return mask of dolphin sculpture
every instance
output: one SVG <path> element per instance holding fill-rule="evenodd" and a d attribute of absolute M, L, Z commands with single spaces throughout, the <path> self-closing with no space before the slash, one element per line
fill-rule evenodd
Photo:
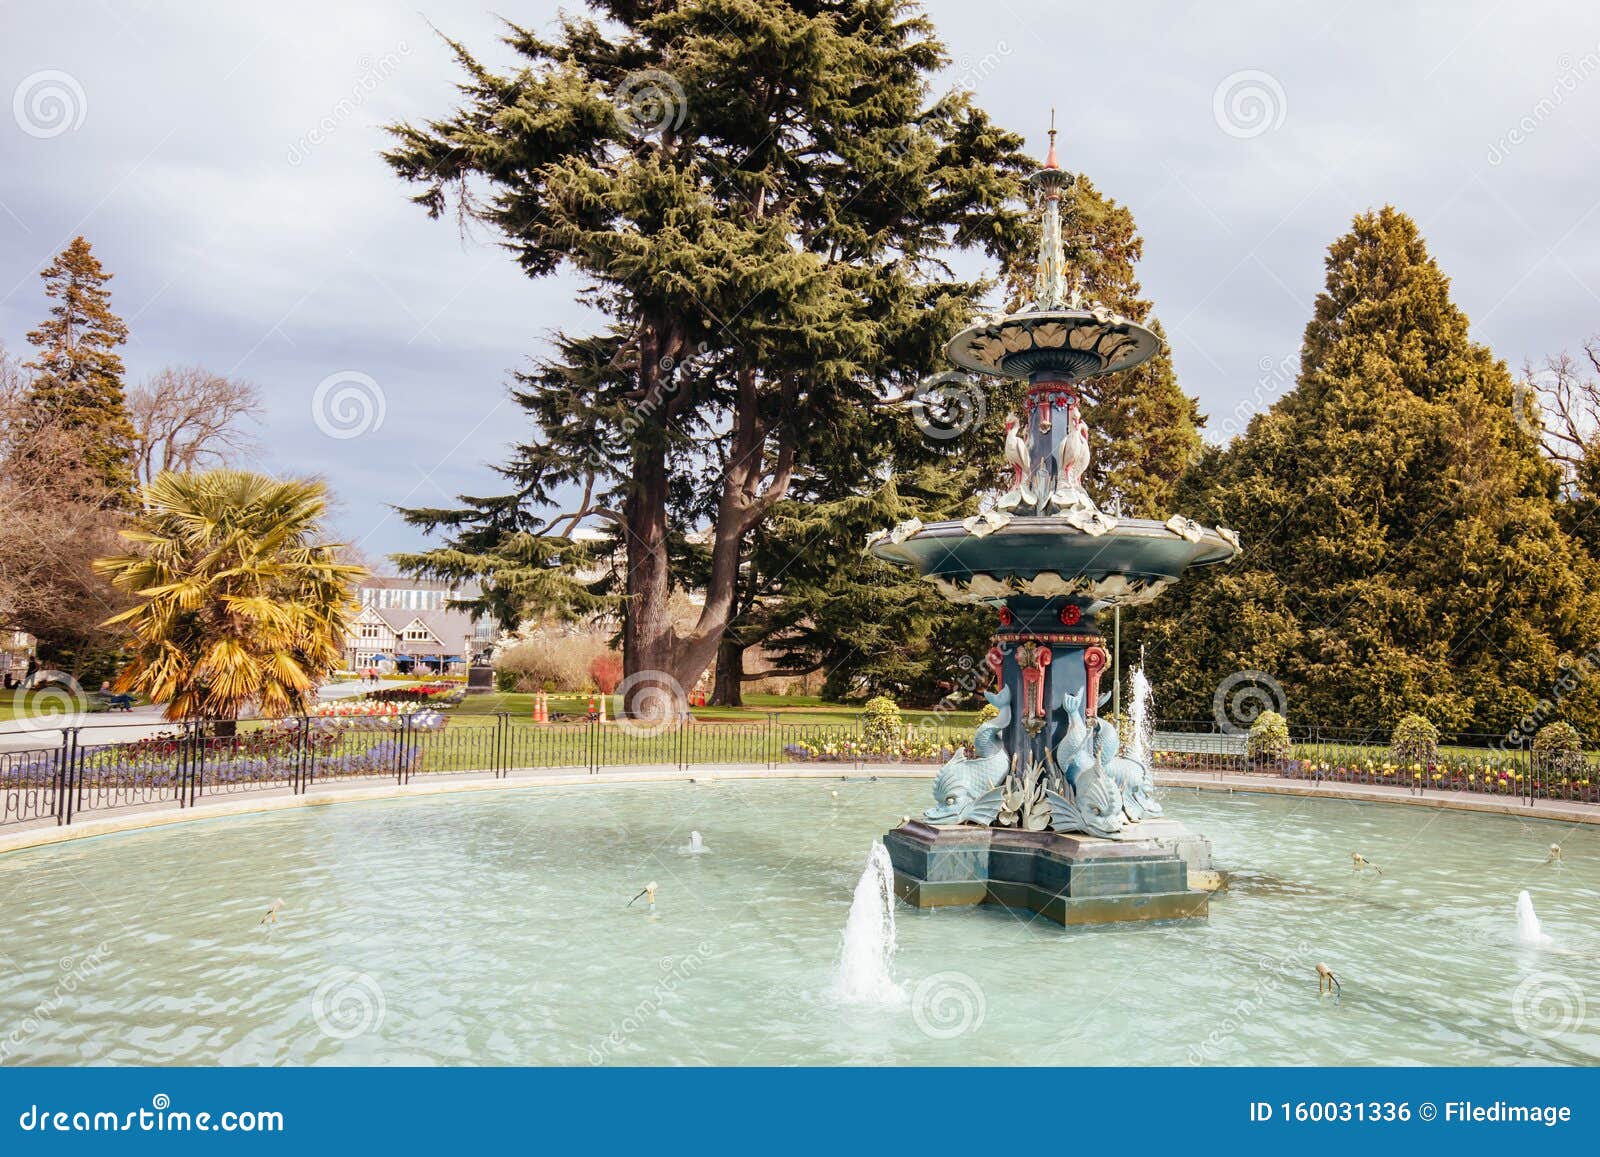
<path fill-rule="evenodd" d="M 1102 765 L 1121 790 L 1124 810 L 1129 820 L 1137 822 L 1147 817 L 1161 816 L 1163 810 L 1150 789 L 1151 780 L 1147 763 L 1121 753 L 1121 741 L 1114 725 L 1109 720 L 1097 719 L 1097 733 L 1095 742 Z"/>
<path fill-rule="evenodd" d="M 998 715 L 977 727 L 971 743 L 977 755 L 971 758 L 959 753 L 942 766 L 936 776 L 933 791 L 937 805 L 923 814 L 934 823 L 990 822 L 998 812 L 998 804 L 986 818 L 981 813 L 991 810 L 981 804 L 984 797 L 991 794 L 1005 776 L 1009 766 L 1009 759 L 1004 749 L 1002 735 L 1011 722 L 1010 688 L 1006 688 L 996 693 L 984 692 L 986 700 L 998 709 Z"/>

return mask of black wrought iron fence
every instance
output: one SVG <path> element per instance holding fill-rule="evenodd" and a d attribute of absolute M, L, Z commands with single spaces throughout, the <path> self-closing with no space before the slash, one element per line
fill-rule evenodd
<path fill-rule="evenodd" d="M 939 763 L 970 739 L 971 725 L 936 718 L 907 726 L 892 740 L 869 741 L 861 728 L 846 724 L 793 724 L 775 714 L 759 722 L 718 722 L 681 719 L 659 723 L 582 720 L 540 723 L 507 715 L 459 716 L 423 711 L 373 720 L 301 718 L 252 727 L 233 736 L 216 736 L 197 726 L 182 726 L 157 736 L 124 742 L 106 741 L 119 727 L 69 727 L 49 734 L 60 740 L 25 751 L 0 752 L 0 826 L 53 821 L 64 826 L 82 815 L 157 805 L 191 807 L 203 799 L 254 792 L 301 794 L 325 784 L 392 781 L 401 785 L 423 778 L 475 774 L 496 776 L 565 771 L 594 774 L 620 767 L 742 766 L 768 768 L 791 763 Z"/>
<path fill-rule="evenodd" d="M 1152 741 L 1153 761 L 1157 769 L 1222 774 L 1262 775 L 1327 782 L 1387 785 L 1422 795 L 1431 792 L 1470 792 L 1512 798 L 1530 803 L 1539 799 L 1600 803 L 1600 776 L 1595 753 L 1534 753 L 1527 744 L 1507 744 L 1504 736 L 1464 733 L 1441 736 L 1434 755 L 1424 760 L 1393 751 L 1385 737 L 1359 729 L 1307 728 L 1292 731 L 1288 754 L 1250 754 L 1246 735 L 1205 722 L 1163 720 L 1156 725 Z"/>
<path fill-rule="evenodd" d="M 190 807 L 204 799 L 258 792 L 302 794 L 321 785 L 414 780 L 473 774 L 500 777 L 562 771 L 591 774 L 622 767 L 740 766 L 770 768 L 802 762 L 848 766 L 889 763 L 937 765 L 970 741 L 972 724 L 931 715 L 887 738 L 873 738 L 857 723 L 793 723 L 776 713 L 761 721 L 723 722 L 682 719 L 665 722 L 570 720 L 544 724 L 506 715 L 459 716 L 425 711 L 371 720 L 304 718 L 257 726 L 225 738 L 192 726 L 129 742 L 114 742 L 121 725 L 72 727 L 40 735 L 37 748 L 0 753 L 0 827 L 32 823 L 69 824 L 82 815 L 153 806 Z M 1397 786 L 1415 793 L 1477 792 L 1532 802 L 1541 799 L 1600 802 L 1600 779 L 1593 754 L 1534 754 L 1525 747 L 1487 746 L 1495 737 L 1450 736 L 1428 762 L 1398 760 L 1383 741 L 1344 738 L 1330 729 L 1303 729 L 1292 734 L 1290 752 L 1282 756 L 1249 755 L 1244 737 L 1204 723 L 1161 721 L 1151 742 L 1157 769 Z"/>

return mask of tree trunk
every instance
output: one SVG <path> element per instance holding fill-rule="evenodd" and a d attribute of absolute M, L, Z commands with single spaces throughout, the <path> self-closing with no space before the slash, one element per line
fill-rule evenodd
<path fill-rule="evenodd" d="M 754 370 L 740 370 L 731 441 L 712 533 L 712 554 L 704 604 L 695 627 L 677 648 L 674 675 L 683 686 L 692 686 L 717 658 L 728 624 L 737 617 L 737 592 L 744 538 L 759 522 L 766 510 L 786 493 L 794 467 L 795 447 L 793 440 L 779 438 L 771 474 L 766 474 L 766 451 L 770 429 L 760 412 L 759 384 Z"/>
<path fill-rule="evenodd" d="M 720 640 L 716 663 L 714 687 L 711 701 L 713 706 L 734 707 L 743 707 L 742 689 L 744 669 L 743 664 L 745 647 L 733 632 L 725 632 Z"/>
<path fill-rule="evenodd" d="M 673 672 L 675 641 L 670 611 L 670 580 L 668 556 L 666 502 L 668 481 L 664 438 L 644 436 L 636 444 L 633 458 L 634 484 L 625 504 L 627 572 L 625 589 L 627 597 L 622 630 L 624 675 L 622 713 L 627 716 L 639 714 L 638 708 L 651 706 L 640 701 L 652 686 L 659 687 Z"/>

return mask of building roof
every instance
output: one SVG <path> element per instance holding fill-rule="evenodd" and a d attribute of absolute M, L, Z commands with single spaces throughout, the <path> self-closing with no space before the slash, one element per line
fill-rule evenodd
<path fill-rule="evenodd" d="M 415 610 L 367 607 L 361 615 L 370 615 L 382 621 L 395 634 L 394 649 L 404 654 L 461 654 L 469 637 L 476 637 L 478 632 L 473 618 L 464 612 L 443 610 Z M 418 621 L 435 637 L 430 640 L 408 640 L 403 637 L 405 630 Z"/>
<path fill-rule="evenodd" d="M 412 578 L 405 576 L 381 575 L 370 575 L 356 584 L 357 589 L 420 590 L 427 591 L 454 592 L 464 598 L 475 598 L 479 592 L 476 583 L 455 583 L 442 580 Z"/>

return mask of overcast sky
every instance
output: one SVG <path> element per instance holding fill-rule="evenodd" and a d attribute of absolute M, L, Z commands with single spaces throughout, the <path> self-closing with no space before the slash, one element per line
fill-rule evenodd
<path fill-rule="evenodd" d="M 37 271 L 78 232 L 114 274 L 113 303 L 133 332 L 125 354 L 131 381 L 178 362 L 253 379 L 267 398 L 265 468 L 327 476 L 341 499 L 340 529 L 373 557 L 421 543 L 385 506 L 447 503 L 456 492 L 493 492 L 489 463 L 524 429 L 504 394 L 507 369 L 542 349 L 552 329 L 580 318 L 572 279 L 527 280 L 488 235 L 463 242 L 451 224 L 429 221 L 379 159 L 385 122 L 447 113 L 458 74 L 428 22 L 498 63 L 496 16 L 478 0 L 270 4 L 77 0 L 0 0 L 0 220 L 0 340 L 17 353 L 45 308 Z M 1417 218 L 1477 336 L 1515 367 L 1600 334 L 1600 12 L 1593 2 L 1076 4 L 1053 0 L 933 0 L 927 5 L 954 59 L 947 81 L 974 89 L 982 106 L 1042 152 L 1049 107 L 1057 106 L 1065 163 L 1132 208 L 1147 243 L 1140 275 L 1171 340 L 1182 384 L 1201 399 L 1215 435 L 1230 432 L 1284 389 L 1323 271 L 1323 251 L 1359 211 L 1389 201 Z M 497 9 L 522 24 L 548 26 L 556 4 L 512 0 Z"/>

